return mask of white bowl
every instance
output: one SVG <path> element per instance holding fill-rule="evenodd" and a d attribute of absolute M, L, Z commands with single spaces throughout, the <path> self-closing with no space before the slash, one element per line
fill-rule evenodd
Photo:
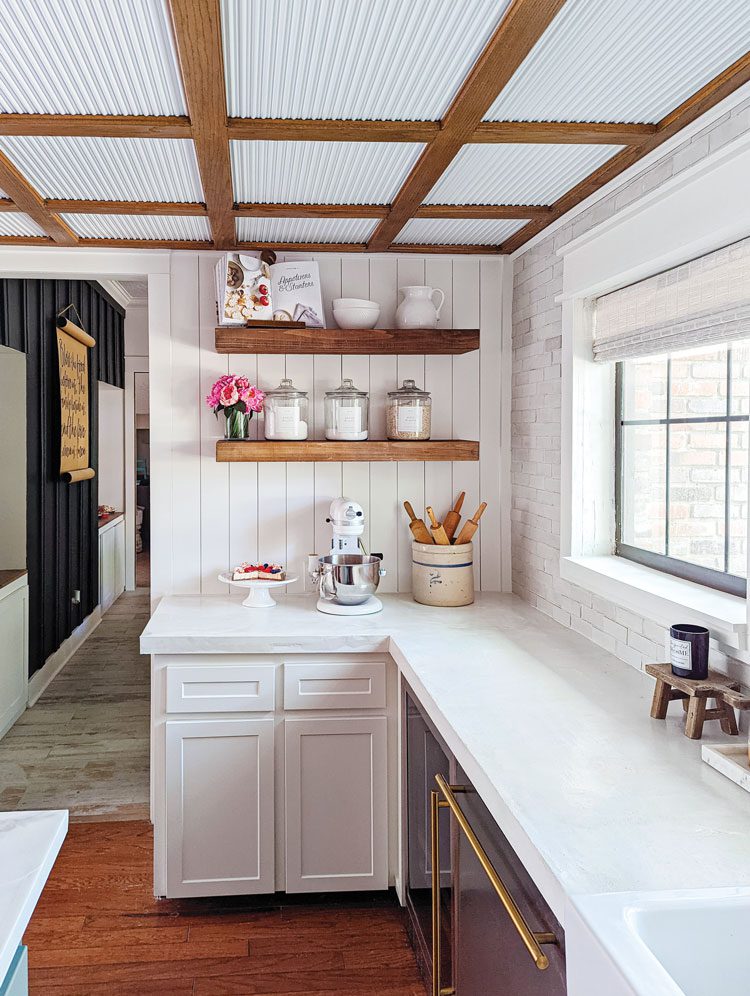
<path fill-rule="evenodd" d="M 333 313 L 336 323 L 340 328 L 363 329 L 369 329 L 374 328 L 378 321 L 380 313 L 380 306 L 371 307 L 334 307 Z"/>
<path fill-rule="evenodd" d="M 332 306 L 335 309 L 352 307 L 379 308 L 378 302 L 364 299 L 346 298 L 340 298 L 338 299 L 333 299 Z"/>

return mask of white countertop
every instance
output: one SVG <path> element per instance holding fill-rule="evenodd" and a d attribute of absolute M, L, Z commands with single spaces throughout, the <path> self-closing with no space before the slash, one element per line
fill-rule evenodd
<path fill-rule="evenodd" d="M 0 813 L 0 987 L 3 982 L 66 835 L 68 823 L 68 812 L 63 810 Z"/>
<path fill-rule="evenodd" d="M 315 611 L 315 596 L 287 596 L 272 610 L 247 609 L 236 596 L 176 596 L 163 599 L 140 639 L 145 653 L 292 653 L 389 651 L 564 926 L 566 898 L 578 894 L 750 885 L 750 796 L 700 760 L 700 742 L 689 741 L 681 732 L 682 711 L 675 702 L 666 723 L 649 719 L 653 680 L 611 656 L 590 641 L 561 626 L 514 596 L 482 593 L 473 606 L 445 610 L 420 606 L 408 596 L 383 596 L 384 612 L 364 617 L 331 617 Z M 728 739 L 710 722 L 706 742 Z"/>

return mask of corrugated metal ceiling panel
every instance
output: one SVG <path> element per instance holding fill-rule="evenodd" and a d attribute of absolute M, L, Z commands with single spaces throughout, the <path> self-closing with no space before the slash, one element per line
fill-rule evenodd
<path fill-rule="evenodd" d="M 203 201 L 203 195 L 192 140 L 180 139 L 103 138 L 79 137 L 25 137 L 13 136 L 0 138 L 0 147 L 42 196 L 48 198 L 109 200 Z"/>
<path fill-rule="evenodd" d="M 588 145 L 502 144 L 498 145 L 465 145 L 426 198 L 424 203 L 475 204 L 550 204 L 621 149 L 621 146 Z"/>
<path fill-rule="evenodd" d="M 62 217 L 81 238 L 105 238 L 124 239 L 210 241 L 211 236 L 208 221 L 205 217 L 179 216 L 67 214 Z"/>
<path fill-rule="evenodd" d="M 390 203 L 424 147 L 417 143 L 295 142 L 275 141 L 231 141 L 230 146 L 235 200 L 239 202 L 305 203 Z"/>
<path fill-rule="evenodd" d="M 19 212 L 0 212 L 0 236 L 42 236 L 45 234 L 39 226 L 31 218 L 24 214 Z"/>
<path fill-rule="evenodd" d="M 252 218 L 244 217 L 237 219 L 237 234 L 240 241 L 258 242 L 303 243 L 363 243 L 367 240 L 377 224 L 377 219 L 330 218 L 326 219 L 302 218 Z"/>
<path fill-rule="evenodd" d="M 750 49 L 750 15 L 747 0 L 657 0 L 567 0 L 565 5 L 488 112 L 488 120 L 529 120 L 657 122 Z"/>
<path fill-rule="evenodd" d="M 441 118 L 502 17 L 510 0 L 408 0 L 380 0 L 376 3 L 353 0 L 276 0 L 272 3 L 222 0 L 225 67 L 229 116 L 250 117 L 432 120 Z"/>
<path fill-rule="evenodd" d="M 186 110 L 165 0 L 75 0 L 4 0 L 0 5 L 0 112 L 78 114 L 186 114 Z"/>
<path fill-rule="evenodd" d="M 396 244 L 458 245 L 480 245 L 497 246 L 528 222 L 524 220 L 510 219 L 430 219 L 417 218 L 409 220 L 395 240 Z"/>

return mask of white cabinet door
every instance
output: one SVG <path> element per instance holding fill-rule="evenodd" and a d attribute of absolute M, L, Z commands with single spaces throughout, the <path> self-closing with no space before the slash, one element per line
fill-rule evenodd
<path fill-rule="evenodd" d="M 113 544 L 114 548 L 113 552 L 114 556 L 113 574 L 114 588 L 114 598 L 118 598 L 125 588 L 125 523 L 123 519 L 113 528 L 114 538 Z"/>
<path fill-rule="evenodd" d="M 100 594 L 99 600 L 102 613 L 106 611 L 114 601 L 115 595 L 115 565 L 114 542 L 114 528 L 105 529 L 99 533 L 99 562 Z"/>
<path fill-rule="evenodd" d="M 271 893 L 274 889 L 274 718 L 168 721 L 166 725 L 167 897 L 179 897 Z"/>
<path fill-rule="evenodd" d="M 385 717 L 364 716 L 356 718 L 305 718 L 289 717 L 285 718 L 286 892 L 300 892 L 366 890 L 386 889 L 388 885 L 387 750 L 387 721 Z"/>
<path fill-rule="evenodd" d="M 27 697 L 28 664 L 27 647 L 28 588 L 24 586 L 0 598 L 0 684 L 0 738 L 7 731 L 25 710 Z"/>

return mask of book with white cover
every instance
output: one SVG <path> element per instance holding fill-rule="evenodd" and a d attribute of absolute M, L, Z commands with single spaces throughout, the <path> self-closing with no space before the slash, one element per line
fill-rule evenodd
<path fill-rule="evenodd" d="M 303 322 L 309 327 L 324 327 L 324 318 L 318 265 L 316 261 L 300 260 L 272 264 L 270 268 L 271 282 L 271 296 L 274 320 Z"/>

